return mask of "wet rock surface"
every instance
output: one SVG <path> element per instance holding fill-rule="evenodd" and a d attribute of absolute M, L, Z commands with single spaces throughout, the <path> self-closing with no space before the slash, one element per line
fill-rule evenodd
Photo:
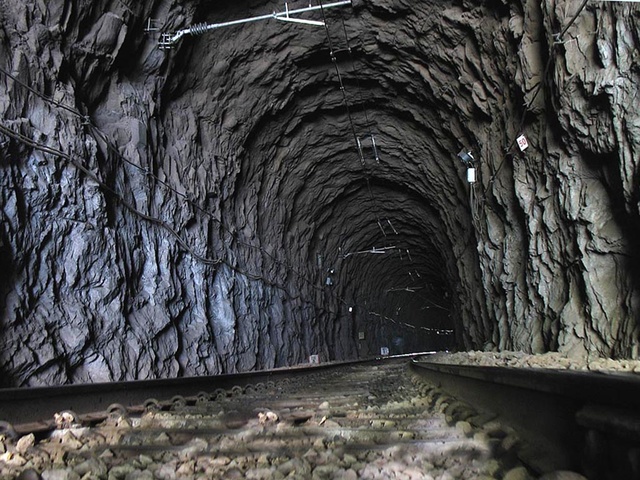
<path fill-rule="evenodd" d="M 173 51 L 157 49 L 158 33 L 144 34 L 151 17 L 167 32 L 201 21 L 218 22 L 270 12 L 283 6 L 272 2 L 241 3 L 157 0 L 15 2 L 2 0 L 0 22 L 0 159 L 0 255 L 3 274 L 0 283 L 0 373 L 4 385 L 39 385 L 233 372 L 301 363 L 316 353 L 323 361 L 375 354 L 385 345 L 394 352 L 443 348 L 564 352 L 573 356 L 637 357 L 639 207 L 638 6 L 627 4 L 588 4 L 582 11 L 572 2 L 408 2 L 401 0 L 364 0 L 350 8 L 327 12 L 327 30 L 273 21 L 226 29 L 182 41 Z M 477 160 L 477 182 L 470 188 L 456 153 L 469 148 Z M 530 147 L 521 153 L 514 140 L 524 132 Z M 362 140 L 361 159 L 353 133 Z M 340 77 L 331 61 L 330 40 Z"/>
<path fill-rule="evenodd" d="M 140 417 L 121 416 L 117 411 L 103 423 L 89 429 L 77 426 L 56 431 L 50 438 L 35 442 L 28 436 L 12 441 L 2 441 L 8 450 L 0 458 L 0 478 L 135 479 L 217 478 L 291 479 L 470 479 L 532 479 L 537 478 L 517 459 L 522 443 L 511 429 L 417 378 L 411 378 L 404 365 L 385 364 L 380 366 L 359 366 L 337 372 L 321 372 L 283 383 L 262 384 L 199 395 L 195 405 L 186 405 L 184 399 L 176 398 L 170 411 L 148 411 Z M 584 478 L 572 472 L 558 472 L 564 475 L 543 478 Z"/>

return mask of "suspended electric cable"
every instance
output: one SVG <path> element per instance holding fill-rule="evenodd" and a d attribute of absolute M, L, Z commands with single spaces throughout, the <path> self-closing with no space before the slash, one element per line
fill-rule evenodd
<path fill-rule="evenodd" d="M 449 311 L 450 309 L 440 304 L 425 296 L 417 292 L 425 287 L 421 287 L 407 286 L 405 287 L 400 287 L 390 288 L 386 290 L 386 293 L 405 293 L 403 292 L 414 294 L 418 297 L 426 302 L 431 304 L 431 306 L 445 311 Z M 427 308 L 431 307 L 423 307 L 423 309 Z"/>
<path fill-rule="evenodd" d="M 254 281 L 258 281 L 283 291 L 292 299 L 299 299 L 308 304 L 318 311 L 331 315 L 336 313 L 322 307 L 315 301 L 305 299 L 299 295 L 293 296 L 286 287 L 270 280 L 261 275 L 245 271 L 222 258 L 210 258 L 196 252 L 180 235 L 174 228 L 162 219 L 143 213 L 137 209 L 115 190 L 100 179 L 98 175 L 74 159 L 72 155 L 34 141 L 27 137 L 0 124 L 0 132 L 30 147 L 66 160 L 98 184 L 103 190 L 111 195 L 128 210 L 137 216 L 164 229 L 174 236 L 181 247 L 196 259 L 208 265 L 225 265 L 232 271 Z M 83 125 L 88 126 L 94 139 L 105 144 L 108 150 L 122 162 L 137 169 L 177 196 L 185 200 L 199 212 L 207 216 L 220 225 L 223 230 L 231 234 L 238 245 L 257 250 L 271 259 L 275 263 L 304 281 L 315 291 L 327 291 L 311 279 L 287 263 L 281 261 L 261 247 L 242 241 L 209 211 L 194 202 L 188 194 L 181 192 L 146 168 L 130 160 L 119 152 L 107 135 L 91 122 L 91 118 L 78 110 L 55 100 L 43 94 L 1 67 L 0 72 L 35 95 L 57 108 L 64 110 L 81 119 Z M 339 79 L 345 103 L 348 108 L 348 100 L 332 44 L 330 48 Z M 340 303 L 347 305 L 355 305 L 331 290 L 330 294 Z M 366 177 L 367 188 L 376 209 L 380 209 L 371 190 L 369 176 Z M 355 127 L 349 110 L 348 116 L 354 134 Z M 386 233 L 382 227 L 379 217 L 377 222 L 386 238 Z M 365 116 L 369 125 L 368 114 L 365 108 Z M 393 231 L 397 234 L 392 224 L 387 220 Z"/>
<path fill-rule="evenodd" d="M 125 200 L 123 196 L 101 180 L 96 174 L 82 164 L 74 160 L 71 155 L 48 146 L 35 142 L 29 138 L 0 124 L 0 132 L 26 145 L 38 150 L 61 158 L 67 161 L 84 173 L 118 201 L 128 210 L 147 221 L 160 226 L 168 231 L 177 239 L 179 244 L 196 259 L 206 264 L 215 265 L 224 264 L 232 271 L 254 281 L 260 281 L 264 284 L 282 291 L 292 300 L 300 299 L 304 303 L 312 305 L 315 310 L 331 316 L 336 313 L 321 306 L 315 300 L 305 299 L 299 295 L 292 295 L 286 287 L 268 279 L 263 276 L 246 271 L 232 264 L 223 258 L 210 259 L 195 252 L 178 233 L 175 229 L 161 219 L 148 215 L 138 210 Z M 224 231 L 233 234 L 221 221 L 212 216 L 211 212 L 207 211 L 191 200 L 187 194 L 180 192 L 147 169 L 131 161 L 121 154 L 106 135 L 90 122 L 90 117 L 84 115 L 77 110 L 54 100 L 34 89 L 0 67 L 0 73 L 6 74 L 18 84 L 57 108 L 62 109 L 82 119 L 84 124 L 90 127 L 95 140 L 96 134 L 104 142 L 112 153 L 123 162 L 136 168 L 153 178 L 166 188 L 185 200 L 200 212 L 208 216 L 219 224 Z M 281 262 L 263 248 L 241 241 L 234 237 L 237 244 L 246 247 L 256 249 L 270 258 L 278 265 L 283 267 L 287 272 L 292 273 L 309 285 L 313 290 L 323 292 L 323 288 L 317 285 L 315 281 L 307 277 L 299 271 L 290 267 L 287 263 Z M 338 303 L 347 304 L 344 298 L 331 291 Z"/>
<path fill-rule="evenodd" d="M 542 74 L 541 79 L 527 105 L 525 105 L 525 110 L 523 114 L 515 136 L 505 150 L 505 154 L 502 159 L 496 170 L 492 175 L 487 183 L 487 188 L 494 182 L 496 177 L 500 171 L 507 157 L 516 143 L 517 139 L 520 135 L 525 122 L 528 109 L 533 103 L 537 97 L 546 81 L 553 59 L 553 54 L 558 44 L 562 43 L 564 35 L 577 19 L 587 5 L 588 0 L 583 0 L 576 12 L 559 34 L 552 34 L 554 40 L 548 59 Z"/>
<path fill-rule="evenodd" d="M 19 85 L 36 95 L 57 108 L 60 108 L 76 116 L 82 120 L 83 124 L 89 127 L 94 137 L 98 136 L 111 152 L 121 161 L 135 168 L 167 189 L 177 196 L 183 199 L 195 209 L 205 215 L 218 224 L 226 232 L 230 234 L 237 244 L 257 250 L 268 257 L 276 264 L 295 274 L 300 278 L 311 285 L 315 287 L 315 282 L 309 279 L 303 274 L 286 263 L 280 261 L 273 255 L 261 247 L 243 241 L 236 237 L 234 232 L 225 226 L 223 222 L 215 217 L 211 212 L 202 207 L 192 200 L 190 195 L 179 191 L 169 183 L 163 180 L 148 169 L 130 160 L 120 153 L 118 149 L 113 145 L 111 141 L 96 125 L 91 122 L 90 116 L 83 114 L 78 110 L 56 101 L 33 88 L 5 70 L 0 66 L 0 72 L 13 80 Z"/>
<path fill-rule="evenodd" d="M 362 150 L 361 142 L 356 131 L 354 120 L 352 115 L 346 90 L 343 79 L 337 60 L 328 22 L 324 10 L 322 0 L 319 2 L 322 15 L 328 44 L 330 53 L 330 57 L 335 69 L 343 99 L 350 127 L 357 149 L 360 160 L 362 165 L 365 170 L 365 179 L 368 193 L 374 208 L 376 218 L 376 222 L 384 238 L 387 239 L 387 234 L 382 224 L 379 213 L 381 209 L 371 189 L 370 173 L 367 169 L 367 167 Z M 347 50 L 349 54 L 352 66 L 352 70 L 355 74 L 355 64 L 353 58 L 344 20 L 342 19 L 343 28 Z M 362 102 L 364 108 L 365 120 L 368 128 L 370 126 L 368 113 L 366 109 L 366 105 Z M 378 159 L 377 150 L 372 133 L 370 133 L 373 147 L 375 152 L 376 160 Z M 359 81 L 355 75 L 357 85 L 359 86 Z M 396 234 L 395 230 L 389 221 L 390 225 Z M 361 96 L 361 91 L 359 90 Z"/>
<path fill-rule="evenodd" d="M 69 154 L 34 141 L 27 137 L 0 124 L 0 133 L 9 137 L 36 150 L 59 157 L 67 161 L 94 181 L 102 189 L 107 192 L 124 207 L 140 218 L 163 228 L 174 236 L 182 248 L 202 263 L 210 265 L 224 265 L 234 272 L 254 281 L 259 281 L 266 285 L 277 289 L 285 293 L 290 300 L 300 299 L 305 303 L 311 305 L 317 310 L 327 313 L 331 312 L 317 305 L 315 301 L 305 299 L 299 295 L 292 295 L 286 287 L 268 279 L 261 275 L 252 273 L 236 266 L 224 258 L 209 258 L 194 251 L 175 229 L 161 219 L 145 214 L 134 207 L 120 194 L 104 182 L 92 171 L 76 160 Z M 319 286 L 315 288 L 322 290 Z"/>
<path fill-rule="evenodd" d="M 144 213 L 138 210 L 132 205 L 121 195 L 99 178 L 99 176 L 76 160 L 70 155 L 61 151 L 34 141 L 27 137 L 0 124 L 0 132 L 32 148 L 61 158 L 69 162 L 98 184 L 103 190 L 109 193 L 126 208 L 138 216 L 152 223 L 159 225 L 173 235 L 181 246 L 197 259 L 206 264 L 216 265 L 220 263 L 220 259 L 214 259 L 208 258 L 195 252 L 178 233 L 175 229 L 162 220 Z"/>
<path fill-rule="evenodd" d="M 407 328 L 421 330 L 425 331 L 439 335 L 450 335 L 454 333 L 454 330 L 450 329 L 442 329 L 427 327 L 419 327 L 415 325 L 404 322 L 399 321 L 374 311 L 368 311 L 368 314 L 372 315 L 387 321 Z"/>
<path fill-rule="evenodd" d="M 161 219 L 141 212 L 128 202 L 124 197 L 103 181 L 92 171 L 81 163 L 74 159 L 72 155 L 34 141 L 22 134 L 0 124 L 0 133 L 36 150 L 56 156 L 67 161 L 90 178 L 102 189 L 108 193 L 128 210 L 140 218 L 163 228 L 173 235 L 181 246 L 185 250 L 202 263 L 213 265 L 223 264 L 238 274 L 255 281 L 261 281 L 266 285 L 271 286 L 286 293 L 290 299 L 296 299 L 302 296 L 292 296 L 286 287 L 269 280 L 260 275 L 251 273 L 239 268 L 222 258 L 209 258 L 195 252 L 174 228 Z M 314 309 L 332 315 L 336 313 L 321 306 L 310 300 L 302 300 L 306 303 L 313 305 Z M 334 295 L 339 303 L 354 305 L 338 295 Z M 388 320 L 395 321 L 374 312 L 368 312 Z M 435 331 L 437 330 L 424 327 L 418 327 L 426 331 Z M 415 329 L 413 325 L 400 322 L 404 326 Z M 326 291 L 316 286 L 317 290 Z M 313 287 L 313 282 L 309 282 Z M 441 334 L 439 329 L 437 334 Z M 446 330 L 442 332 L 450 332 Z"/>
<path fill-rule="evenodd" d="M 41 98 L 59 108 L 66 110 L 71 113 L 85 120 L 87 117 L 85 116 L 77 110 L 53 99 L 43 94 L 29 85 L 22 81 L 18 78 L 0 66 L 0 72 L 17 83 L 24 88 Z"/>

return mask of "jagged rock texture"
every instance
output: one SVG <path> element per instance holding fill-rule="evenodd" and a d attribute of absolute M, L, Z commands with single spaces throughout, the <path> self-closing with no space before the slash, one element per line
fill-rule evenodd
<path fill-rule="evenodd" d="M 0 373 L 5 385 L 38 385 L 231 372 L 301 363 L 316 353 L 323 361 L 373 354 L 386 345 L 394 352 L 449 347 L 490 350 L 559 351 L 576 356 L 638 357 L 638 285 L 640 105 L 640 8 L 631 4 L 589 3 L 572 24 L 578 2 L 366 0 L 325 12 L 329 29 L 271 21 L 217 30 L 200 37 L 187 37 L 172 51 L 157 49 L 158 33 L 143 33 L 151 17 L 167 32 L 198 22 L 221 22 L 283 9 L 279 3 L 148 0 L 0 1 L 0 66 L 19 81 L 0 73 L 1 159 Z M 468 147 L 478 161 L 478 182 L 471 188 L 456 152 Z M 520 153 L 514 138 L 524 132 L 530 148 Z M 354 134 L 361 139 L 363 158 L 359 157 Z M 453 328 L 456 338 L 440 334 Z"/>

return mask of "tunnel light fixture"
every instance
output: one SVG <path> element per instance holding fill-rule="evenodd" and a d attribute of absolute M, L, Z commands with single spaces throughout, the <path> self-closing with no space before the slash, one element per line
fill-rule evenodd
<path fill-rule="evenodd" d="M 468 167 L 472 167 L 473 166 L 475 162 L 475 158 L 473 157 L 472 152 L 464 149 L 457 154 L 458 157 L 464 165 Z"/>
<path fill-rule="evenodd" d="M 473 184 L 477 181 L 476 172 L 476 167 L 475 169 L 476 160 L 470 150 L 463 149 L 456 155 L 467 169 L 467 180 L 469 184 Z"/>
<path fill-rule="evenodd" d="M 289 10 L 288 3 L 284 4 L 284 11 L 275 11 L 269 14 L 219 23 L 200 23 L 184 29 L 179 30 L 173 33 L 162 33 L 159 43 L 159 49 L 170 49 L 181 39 L 186 35 L 197 36 L 216 29 L 260 21 L 274 19 L 287 22 L 316 26 L 325 26 L 324 21 L 319 21 L 296 18 L 292 16 L 309 12 L 350 5 L 352 4 L 351 0 L 343 0 L 331 3 L 312 6 L 311 4 L 307 7 L 291 10 Z"/>
<path fill-rule="evenodd" d="M 329 287 L 333 286 L 334 282 L 333 277 L 335 273 L 335 271 L 333 268 L 329 268 L 331 269 L 328 269 L 328 273 L 325 281 L 325 285 Z"/>

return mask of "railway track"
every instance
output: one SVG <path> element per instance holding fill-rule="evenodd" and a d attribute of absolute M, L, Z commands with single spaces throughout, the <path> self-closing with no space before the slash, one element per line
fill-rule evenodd
<path fill-rule="evenodd" d="M 623 400 L 615 406 L 626 427 L 616 427 L 616 452 L 627 459 L 614 468 L 602 459 L 602 443 L 611 444 L 611 406 L 603 406 L 602 395 L 588 398 L 568 380 L 558 382 L 572 385 L 569 401 L 539 376 L 524 386 L 530 374 L 520 372 L 520 381 L 505 381 L 505 373 L 468 369 L 462 374 L 453 366 L 436 366 L 420 359 L 393 358 L 389 359 L 260 373 L 214 377 L 14 391 L 0 391 L 0 419 L 7 420 L 0 435 L 0 478 L 59 479 L 292 478 L 503 479 L 507 480 L 545 478 L 544 473 L 560 469 L 582 470 L 584 455 L 575 453 L 577 448 L 587 452 L 600 463 L 585 466 L 590 478 L 637 478 L 633 465 L 633 428 L 628 421 L 634 400 Z M 609 383 L 607 388 L 633 395 L 637 386 L 627 381 L 625 388 Z M 557 426 L 538 431 L 520 421 L 522 417 L 538 419 L 534 424 Z M 567 434 L 564 424 L 577 423 L 580 434 Z M 549 413 L 552 405 L 560 405 L 562 412 Z M 519 389 L 520 398 L 505 392 Z"/>
<path fill-rule="evenodd" d="M 441 387 L 458 398 L 469 402 L 481 410 L 492 412 L 517 431 L 519 437 L 527 441 L 517 456 L 534 471 L 541 472 L 565 469 L 579 471 L 591 479 L 617 480 L 622 479 L 640 479 L 640 375 L 632 373 L 575 371 L 532 368 L 486 367 L 455 365 L 431 361 L 431 357 L 413 358 L 412 368 L 428 381 Z"/>

